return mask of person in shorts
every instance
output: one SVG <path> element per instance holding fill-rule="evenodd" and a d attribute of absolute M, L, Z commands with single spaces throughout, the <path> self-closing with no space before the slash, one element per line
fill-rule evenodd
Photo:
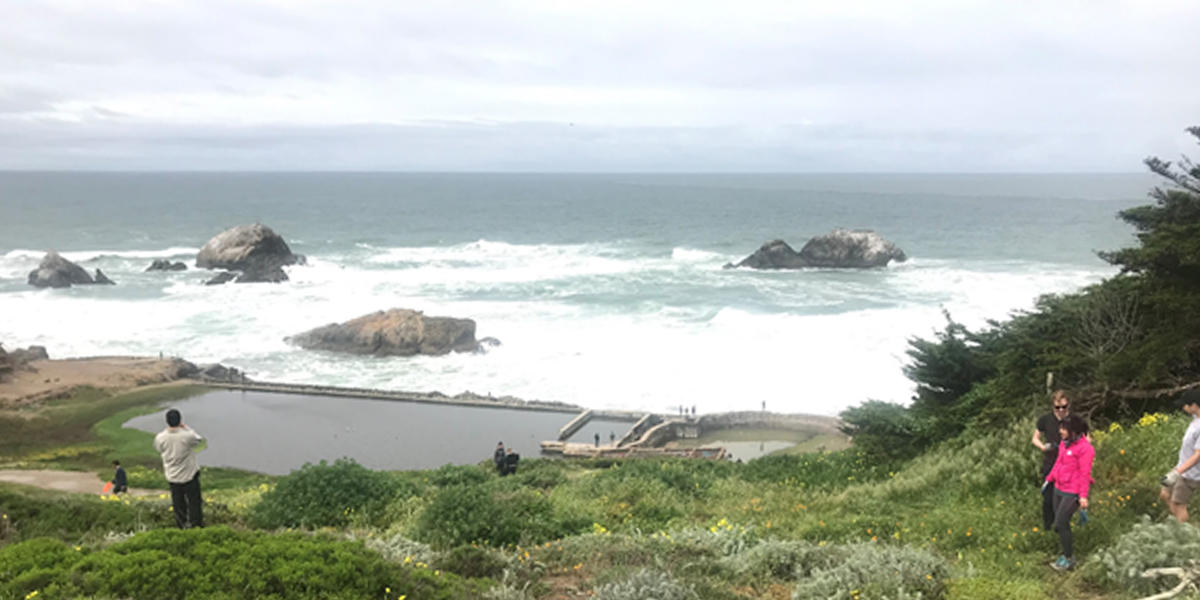
<path fill-rule="evenodd" d="M 1161 498 L 1166 502 L 1169 512 L 1180 522 L 1187 522 L 1188 518 L 1187 504 L 1200 488 L 1200 389 L 1191 389 L 1184 392 L 1178 401 L 1183 411 L 1193 417 L 1183 437 L 1177 465 L 1162 478 Z"/>

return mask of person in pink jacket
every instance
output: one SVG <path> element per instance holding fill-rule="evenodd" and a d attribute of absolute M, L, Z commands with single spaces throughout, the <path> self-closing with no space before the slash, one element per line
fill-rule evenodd
<path fill-rule="evenodd" d="M 1058 570 L 1072 570 L 1076 564 L 1073 558 L 1073 539 L 1069 521 L 1077 509 L 1087 510 L 1088 496 L 1092 479 L 1091 475 L 1095 452 L 1087 436 L 1089 428 L 1085 420 L 1077 414 L 1071 414 L 1059 424 L 1059 431 L 1061 440 L 1056 461 L 1045 480 L 1054 487 L 1054 526 L 1059 535 L 1062 553 L 1050 566 Z"/>

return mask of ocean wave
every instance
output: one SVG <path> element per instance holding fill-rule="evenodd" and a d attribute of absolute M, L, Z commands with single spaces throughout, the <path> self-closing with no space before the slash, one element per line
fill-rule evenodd
<path fill-rule="evenodd" d="M 65 259 L 78 263 L 110 258 L 127 259 L 143 259 L 172 258 L 184 256 L 195 256 L 200 248 L 190 247 L 171 247 L 164 249 L 114 250 L 88 250 L 59 252 Z M 14 249 L 0 257 L 1 261 L 40 262 L 47 253 L 47 250 Z"/>

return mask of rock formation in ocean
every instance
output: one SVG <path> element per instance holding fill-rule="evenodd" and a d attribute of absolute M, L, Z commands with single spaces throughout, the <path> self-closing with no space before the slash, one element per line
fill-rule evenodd
<path fill-rule="evenodd" d="M 41 288 L 47 287 L 56 288 L 62 288 L 69 287 L 73 284 L 92 284 L 96 283 L 90 275 L 80 266 L 62 257 L 56 251 L 49 251 L 37 268 L 28 274 L 28 284 Z"/>
<path fill-rule="evenodd" d="M 109 278 L 97 267 L 93 279 L 95 284 L 112 285 L 116 283 Z"/>
<path fill-rule="evenodd" d="M 222 269 L 241 272 L 236 279 L 237 283 L 286 281 L 287 277 L 281 267 L 305 262 L 302 255 L 293 254 L 283 238 L 266 226 L 257 224 L 236 226 L 213 237 L 201 249 L 197 255 L 196 267 L 210 269 Z M 219 283 L 214 279 L 206 283 Z"/>
<path fill-rule="evenodd" d="M 481 345 L 475 338 L 476 323 L 472 320 L 447 317 L 429 317 L 418 311 L 406 309 L 391 309 L 362 316 L 344 323 L 327 325 L 287 338 L 289 342 L 306 349 L 324 350 L 382 356 L 442 355 L 452 351 L 459 352 L 480 351 Z"/>
<path fill-rule="evenodd" d="M 146 272 L 153 271 L 179 271 L 186 270 L 187 268 L 185 263 L 177 261 L 173 263 L 169 260 L 165 259 L 155 259 L 145 270 Z"/>
<path fill-rule="evenodd" d="M 811 238 L 800 251 L 796 252 L 784 240 L 773 240 L 766 243 L 751 255 L 735 265 L 727 264 L 725 268 L 746 267 L 761 269 L 793 269 L 811 267 L 840 268 L 866 268 L 885 267 L 891 261 L 903 262 L 908 258 L 903 251 L 871 230 L 851 230 L 839 228 L 828 234 Z"/>

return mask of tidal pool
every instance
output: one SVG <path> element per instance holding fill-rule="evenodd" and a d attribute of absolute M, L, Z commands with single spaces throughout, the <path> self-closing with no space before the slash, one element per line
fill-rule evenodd
<path fill-rule="evenodd" d="M 557 439 L 559 429 L 576 416 L 572 413 L 336 397 L 230 390 L 217 390 L 170 404 L 181 411 L 184 423 L 207 438 L 207 448 L 198 454 L 200 465 L 231 467 L 271 474 L 285 474 L 307 463 L 348 457 L 371 469 L 391 470 L 435 468 L 447 464 L 473 464 L 490 459 L 499 440 L 525 458 L 540 457 L 540 441 Z M 598 434 L 603 445 L 613 436 L 619 439 L 634 423 L 595 419 L 574 434 L 569 441 L 592 443 Z M 155 433 L 165 428 L 165 405 L 160 411 L 128 420 L 123 426 Z"/>

